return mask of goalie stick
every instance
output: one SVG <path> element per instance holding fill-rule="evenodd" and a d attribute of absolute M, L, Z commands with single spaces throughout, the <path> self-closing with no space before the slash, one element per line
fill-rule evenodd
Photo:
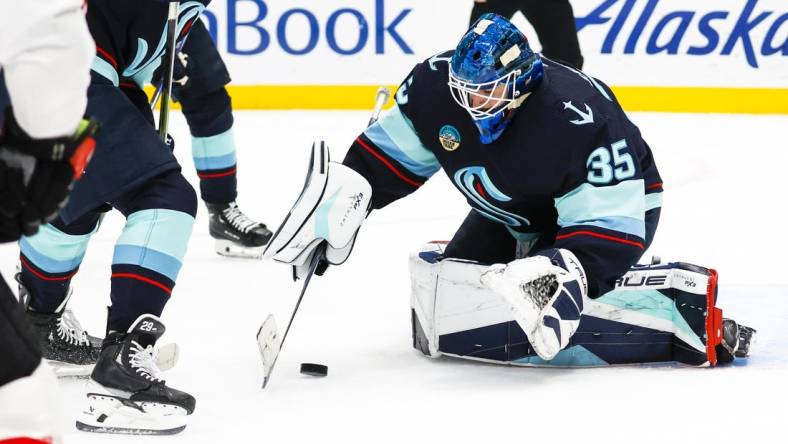
<path fill-rule="evenodd" d="M 284 334 L 280 342 L 276 321 L 273 314 L 269 314 L 258 330 L 256 337 L 263 365 L 263 378 L 262 389 L 266 387 L 270 379 L 274 367 L 283 345 L 303 298 L 310 281 L 324 256 L 327 244 L 323 242 L 317 248 L 310 261 L 308 269 L 303 278 L 304 282 L 300 293 Z M 372 114 L 367 126 L 371 126 L 378 120 L 380 113 L 390 97 L 390 90 L 385 87 L 380 87 L 376 93 L 376 99 Z M 294 270 L 294 278 L 300 274 Z"/>
<path fill-rule="evenodd" d="M 390 96 L 390 92 L 388 88 L 380 86 L 376 93 L 376 100 L 373 112 L 367 125 L 368 127 L 374 124 L 378 120 L 380 113 L 387 102 Z"/>
<path fill-rule="evenodd" d="M 291 327 L 310 281 L 325 253 L 327 243 L 323 242 L 316 249 L 310 261 L 308 270 L 305 276 L 301 291 L 292 313 L 284 334 L 280 342 L 274 316 L 270 314 L 263 323 L 258 331 L 257 336 L 258 346 L 263 362 L 264 377 L 263 379 L 262 388 L 266 387 L 282 347 Z"/>

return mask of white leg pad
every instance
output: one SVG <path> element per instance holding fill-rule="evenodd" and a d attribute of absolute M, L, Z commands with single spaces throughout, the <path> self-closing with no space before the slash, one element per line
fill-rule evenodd
<path fill-rule="evenodd" d="M 410 259 L 411 289 L 411 306 L 429 344 L 429 356 L 434 357 L 440 356 L 439 347 L 440 336 L 513 320 L 510 306 L 497 294 L 481 284 L 480 277 L 489 267 L 475 262 L 449 258 L 434 263 L 431 258 L 442 253 L 445 243 L 431 243 L 426 245 L 418 252 L 411 255 Z"/>

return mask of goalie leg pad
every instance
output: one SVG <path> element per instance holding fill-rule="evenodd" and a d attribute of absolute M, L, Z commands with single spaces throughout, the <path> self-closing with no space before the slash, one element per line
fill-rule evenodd
<path fill-rule="evenodd" d="M 675 361 L 695 366 L 716 365 L 722 340 L 722 312 L 716 305 L 716 272 L 702 267 L 681 263 L 635 267 L 617 282 L 615 290 L 596 299 L 584 298 L 583 314 L 576 332 L 565 348 L 549 361 L 536 355 L 524 331 L 514 320 L 510 307 L 499 295 L 480 283 L 480 276 L 490 267 L 471 261 L 443 258 L 443 243 L 430 243 L 410 256 L 412 325 L 414 347 L 431 357 L 444 355 L 513 365 L 577 367 Z M 743 357 L 746 352 L 740 351 L 737 357 Z M 744 337 L 753 329 L 746 328 Z"/>

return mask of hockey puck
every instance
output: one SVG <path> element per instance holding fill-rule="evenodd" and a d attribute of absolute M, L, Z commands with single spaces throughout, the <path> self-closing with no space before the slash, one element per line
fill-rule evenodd
<path fill-rule="evenodd" d="M 328 371 L 328 367 L 324 365 L 320 364 L 310 363 L 302 363 L 300 369 L 300 373 L 306 375 L 318 377 L 323 377 L 327 376 Z"/>

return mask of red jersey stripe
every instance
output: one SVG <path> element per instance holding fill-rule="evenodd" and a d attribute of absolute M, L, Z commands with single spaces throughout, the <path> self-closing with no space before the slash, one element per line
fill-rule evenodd
<path fill-rule="evenodd" d="M 637 247 L 642 250 L 644 249 L 644 245 L 640 242 L 629 240 L 607 235 L 590 231 L 577 231 L 557 236 L 556 235 L 556 240 L 560 240 L 569 238 L 577 236 L 589 236 L 611 241 L 633 246 Z"/>
<path fill-rule="evenodd" d="M 415 187 L 419 187 L 424 184 L 410 179 L 403 174 L 397 169 L 386 159 L 366 144 L 360 137 L 355 140 L 365 149 L 379 160 L 390 170 L 398 177 L 405 182 Z"/>

